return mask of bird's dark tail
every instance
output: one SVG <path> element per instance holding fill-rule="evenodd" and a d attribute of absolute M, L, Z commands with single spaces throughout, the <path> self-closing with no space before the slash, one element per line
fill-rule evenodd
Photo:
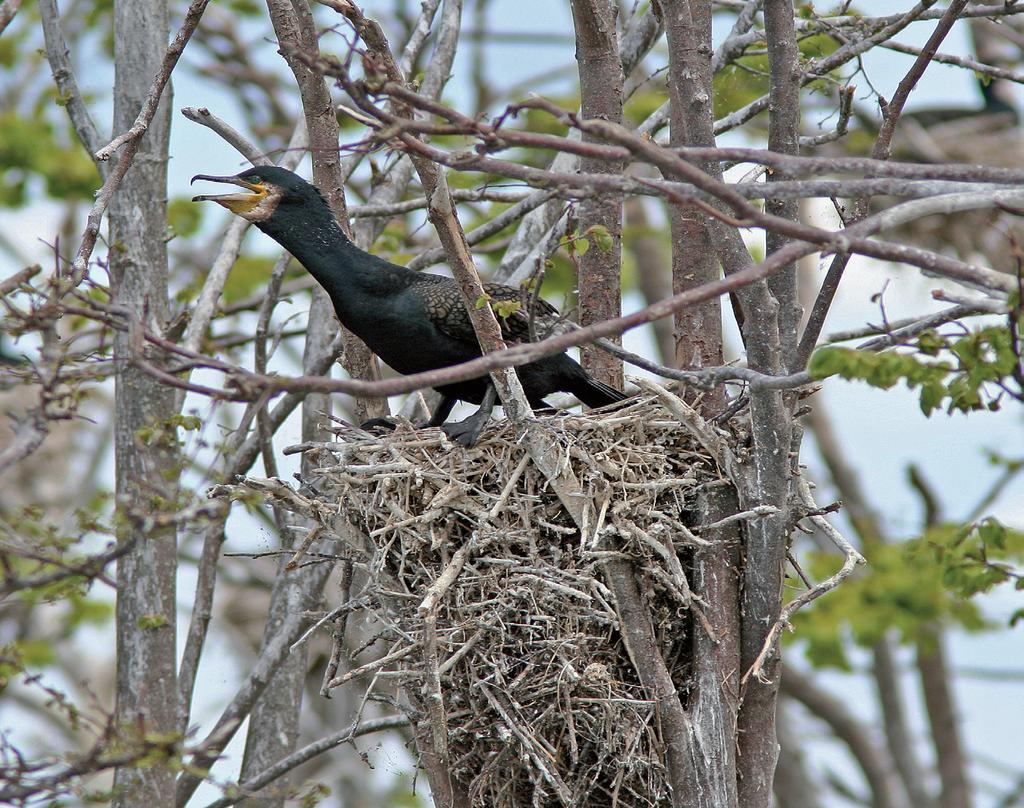
<path fill-rule="evenodd" d="M 584 375 L 571 392 L 588 407 L 600 407 L 627 399 L 627 395 L 606 384 L 588 376 Z"/>

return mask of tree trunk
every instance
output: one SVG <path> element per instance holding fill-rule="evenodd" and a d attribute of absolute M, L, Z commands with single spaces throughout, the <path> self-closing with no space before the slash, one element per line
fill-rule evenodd
<path fill-rule="evenodd" d="M 710 6 L 703 3 L 690 3 L 683 0 L 662 1 L 669 50 L 670 145 L 675 146 L 714 146 L 711 66 L 710 59 L 711 23 Z M 719 261 L 712 243 L 706 215 L 692 204 L 674 204 L 670 209 L 673 251 L 672 262 L 672 290 L 675 294 L 717 279 L 719 275 Z M 694 369 L 723 363 L 721 304 L 717 300 L 684 309 L 675 318 L 675 365 L 681 369 Z M 720 387 L 704 404 L 705 417 L 723 401 L 723 392 Z M 720 179 L 721 173 L 716 163 L 708 163 L 701 166 L 708 173 Z"/>
<path fill-rule="evenodd" d="M 179 464 L 176 431 L 169 419 L 175 414 L 175 391 L 127 364 L 132 350 L 128 333 L 117 331 L 113 350 L 120 369 L 115 385 L 115 452 L 116 488 L 123 541 L 135 541 L 134 548 L 117 562 L 117 719 L 123 727 L 146 733 L 173 733 L 178 731 L 177 717 L 175 627 L 176 530 L 172 527 L 145 532 L 130 513 L 149 515 L 162 510 L 174 511 Z M 114 303 L 125 307 L 159 334 L 167 322 L 166 184 L 170 99 L 169 90 L 141 143 L 137 157 L 110 205 L 110 240 L 109 263 Z M 164 55 L 168 40 L 168 12 L 165 0 L 122 0 L 114 5 L 115 42 L 114 133 L 129 129 L 137 116 Z M 115 807 L 173 805 L 175 778 L 170 767 L 158 766 L 119 769 L 115 776 Z"/>
<path fill-rule="evenodd" d="M 576 36 L 576 56 L 580 80 L 582 117 L 622 123 L 623 79 L 616 27 L 617 6 L 610 0 L 571 0 Z M 623 200 L 619 194 L 601 194 L 583 200 L 580 205 L 580 230 L 585 233 L 592 227 L 603 227 L 611 237 L 611 249 L 599 249 L 591 238 L 591 248 L 581 256 L 579 267 L 579 306 L 580 322 L 584 326 L 619 316 L 621 312 L 621 243 Z M 622 362 L 593 345 L 581 347 L 582 366 L 594 377 L 620 389 L 623 383 Z M 585 156 L 580 162 L 580 171 L 619 174 L 625 165 Z M 594 140 L 586 135 L 583 140 Z"/>
<path fill-rule="evenodd" d="M 941 808 L 971 808 L 972 803 L 965 759 L 958 728 L 958 723 L 941 633 L 936 629 L 918 642 L 917 663 L 942 786 L 939 802 Z"/>
<path fill-rule="evenodd" d="M 692 568 L 694 595 L 701 599 L 704 616 L 715 636 L 710 636 L 701 620 L 693 620 L 693 691 L 690 697 L 693 743 L 700 751 L 693 756 L 698 791 L 688 796 L 694 806 L 737 806 L 738 780 L 736 749 L 737 712 L 739 701 L 739 530 L 733 525 L 707 536 L 717 544 L 695 553 Z M 669 48 L 670 145 L 674 146 L 714 146 L 710 52 L 711 20 L 709 5 L 678 1 L 662 3 Z M 674 204 L 670 209 L 672 240 L 672 292 L 678 293 L 719 278 L 719 262 L 711 241 L 707 216 L 694 205 Z M 723 364 L 722 321 L 718 300 L 685 309 L 675 319 L 675 365 L 685 370 Z M 735 493 L 721 488 L 701 499 L 698 521 L 709 524 L 736 510 Z M 704 394 L 699 405 L 705 418 L 719 414 L 725 402 L 724 388 L 718 387 Z M 721 176 L 716 163 L 701 166 L 713 176 Z"/>
<path fill-rule="evenodd" d="M 916 756 L 913 739 L 906 721 L 904 701 L 900 686 L 900 678 L 891 638 L 885 637 L 873 647 L 873 672 L 879 699 L 888 746 L 896 769 L 903 783 L 911 804 L 916 808 L 931 808 L 935 802 L 928 790 L 925 775 Z"/>
<path fill-rule="evenodd" d="M 695 603 L 692 608 L 701 608 L 714 636 L 708 633 L 703 620 L 693 620 L 693 691 L 690 697 L 693 743 L 698 753 L 694 755 L 699 791 L 694 795 L 692 804 L 701 808 L 730 808 L 738 804 L 738 768 L 736 734 L 740 687 L 739 681 L 740 633 L 739 597 L 740 529 L 733 524 L 718 529 L 705 531 L 701 536 L 714 543 L 712 547 L 698 549 L 694 554 L 692 569 L 692 589 L 700 604 Z M 735 491 L 724 487 L 708 491 L 698 504 L 700 520 L 706 524 L 738 511 Z"/>
<path fill-rule="evenodd" d="M 799 153 L 800 95 L 800 70 L 794 20 L 793 0 L 766 0 L 764 14 L 769 50 L 770 83 L 768 150 L 794 155 Z M 795 358 L 798 332 L 802 311 L 797 294 L 797 265 L 793 263 L 769 279 L 768 284 L 780 307 L 779 326 L 784 368 L 789 368 Z M 766 212 L 795 221 L 799 219 L 799 204 L 797 200 L 768 199 L 765 203 Z M 789 238 L 769 231 L 766 237 L 767 253 L 771 254 L 789 243 Z M 768 182 L 789 179 L 784 172 L 775 171 L 768 174 Z"/>
<path fill-rule="evenodd" d="M 751 389 L 750 396 L 754 453 L 740 505 L 771 504 L 779 508 L 779 514 L 747 525 L 742 593 L 741 669 L 746 675 L 761 652 L 771 627 L 779 618 L 782 596 L 783 573 L 789 536 L 791 479 L 798 455 L 800 436 L 792 417 L 793 396 L 765 390 Z M 739 803 L 746 808 L 766 808 L 770 805 L 774 773 L 778 756 L 775 721 L 779 685 L 781 654 L 777 646 L 767 659 L 760 676 L 749 676 L 741 696 L 742 702 L 738 722 L 739 757 L 742 762 L 739 784 Z M 753 285 L 739 295 L 744 317 L 744 333 L 750 367 L 766 373 L 779 374 L 793 353 L 799 320 L 794 265 L 779 273 L 783 280 Z M 795 65 L 796 44 L 791 0 L 766 0 L 764 13 L 769 52 L 771 99 L 797 105 L 796 109 L 769 107 L 769 129 L 780 148 L 795 150 L 799 115 Z M 796 205 L 780 208 L 783 213 L 796 215 Z M 782 240 L 769 244 L 782 247 Z"/>
<path fill-rule="evenodd" d="M 242 769 L 242 780 L 254 778 L 270 765 L 295 751 L 307 672 L 307 644 L 288 655 L 254 706 L 251 714 Z M 328 202 L 341 227 L 348 233 L 348 219 L 338 151 L 338 127 L 326 81 L 292 56 L 285 55 L 299 86 L 313 160 L 314 183 Z M 330 569 L 327 565 L 316 565 L 286 572 L 281 564 L 273 590 L 261 649 L 274 639 L 287 616 L 316 608 Z M 318 46 L 315 26 L 308 5 L 271 0 L 267 3 L 278 40 L 314 53 Z M 331 335 L 338 326 L 327 294 L 318 287 L 313 290 L 303 362 L 305 372 L 310 372 L 310 363 L 331 341 Z M 332 407 L 328 394 L 309 394 L 302 404 L 302 441 L 325 441 L 331 436 L 320 423 Z M 352 334 L 345 334 L 346 365 L 353 377 L 369 378 L 375 374 L 375 361 L 366 346 Z M 360 419 L 387 413 L 385 400 L 357 400 L 357 414 Z M 252 808 L 273 808 L 284 804 L 284 797 L 277 794 L 245 801 Z M 302 473 L 308 477 L 315 467 L 303 456 Z M 283 546 L 291 546 L 290 537 L 281 536 Z"/>

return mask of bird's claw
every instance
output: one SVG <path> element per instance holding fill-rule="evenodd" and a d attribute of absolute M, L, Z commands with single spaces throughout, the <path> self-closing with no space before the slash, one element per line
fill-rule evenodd
<path fill-rule="evenodd" d="M 442 431 L 455 443 L 466 448 L 473 446 L 479 436 L 482 428 L 482 424 L 470 417 L 463 421 L 445 424 L 441 426 Z"/>
<path fill-rule="evenodd" d="M 474 445 L 487 419 L 480 420 L 471 416 L 463 421 L 443 424 L 440 427 L 450 440 L 459 445 L 468 448 Z M 374 418 L 360 424 L 360 428 L 375 435 L 394 431 L 398 425 L 394 420 L 386 418 Z M 425 424 L 416 428 L 423 428 L 431 425 Z"/>

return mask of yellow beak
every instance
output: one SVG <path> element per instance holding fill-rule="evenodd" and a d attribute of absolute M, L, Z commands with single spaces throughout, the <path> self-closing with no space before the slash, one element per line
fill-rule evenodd
<path fill-rule="evenodd" d="M 267 190 L 263 184 L 259 182 L 254 183 L 236 176 L 218 176 L 198 174 L 191 178 L 190 184 L 198 180 L 237 185 L 246 189 L 249 193 L 236 192 L 228 194 L 210 195 L 197 195 L 192 198 L 192 202 L 213 201 L 237 214 L 242 214 L 254 208 L 267 194 Z"/>

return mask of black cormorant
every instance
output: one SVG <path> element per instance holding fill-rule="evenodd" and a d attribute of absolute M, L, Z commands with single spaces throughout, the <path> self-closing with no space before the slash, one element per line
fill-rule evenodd
<path fill-rule="evenodd" d="M 260 166 L 229 177 L 197 175 L 192 179 L 235 184 L 246 190 L 230 194 L 194 196 L 193 201 L 212 200 L 249 221 L 289 251 L 325 289 L 342 324 L 362 339 L 374 353 L 400 374 L 410 374 L 462 363 L 481 355 L 479 344 L 455 280 L 447 277 L 414 271 L 391 263 L 356 247 L 344 234 L 317 188 L 293 173 L 280 167 Z M 549 356 L 516 368 L 531 407 L 548 408 L 543 397 L 558 390 L 571 393 L 588 406 L 598 407 L 625 399 L 626 395 L 590 377 L 572 358 L 564 354 Z M 431 418 L 422 426 L 439 426 L 460 445 L 472 446 L 483 427 L 497 398 L 487 375 L 438 387 L 442 399 Z M 511 344 L 530 341 L 529 317 L 525 311 L 517 310 L 499 319 L 504 339 Z M 458 399 L 482 405 L 478 411 L 461 423 L 443 424 Z M 522 301 L 522 291 L 505 285 L 486 283 L 483 289 L 494 301 Z M 557 314 L 556 309 L 539 299 L 534 314 L 540 322 Z M 381 418 L 367 424 L 381 425 Z"/>

